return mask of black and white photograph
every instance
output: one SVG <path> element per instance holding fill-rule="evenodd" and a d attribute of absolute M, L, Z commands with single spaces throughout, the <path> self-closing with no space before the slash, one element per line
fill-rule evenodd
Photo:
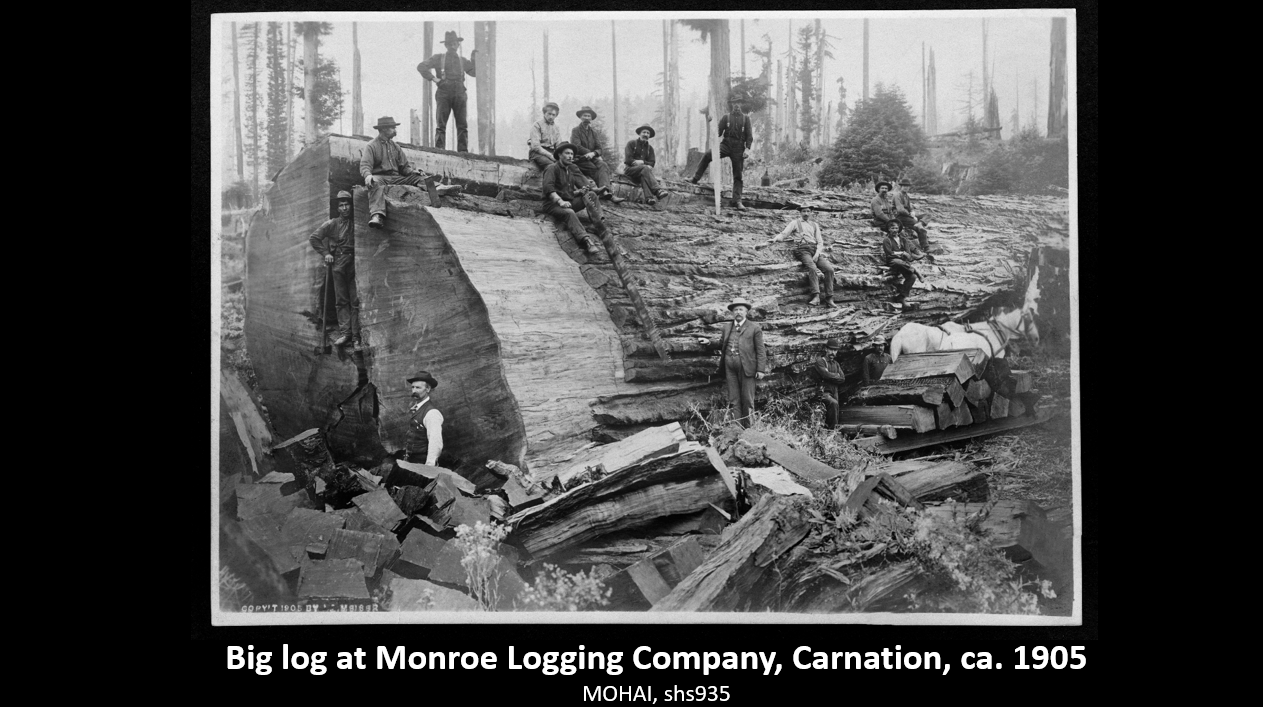
<path fill-rule="evenodd" d="M 1075 10 L 733 11 L 719 12 L 251 12 L 210 16 L 210 112 L 212 401 L 209 596 L 211 625 L 439 623 L 710 623 L 1083 626 L 1084 587 L 1079 360 L 1080 225 L 1097 217 L 1080 209 Z"/>

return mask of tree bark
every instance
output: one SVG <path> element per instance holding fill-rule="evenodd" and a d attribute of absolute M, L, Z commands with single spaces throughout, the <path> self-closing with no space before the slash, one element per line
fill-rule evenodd
<path fill-rule="evenodd" d="M 475 22 L 475 46 L 478 56 L 476 62 L 477 118 L 479 153 L 495 156 L 495 22 Z"/>
<path fill-rule="evenodd" d="M 352 99 L 352 133 L 358 135 L 364 134 L 364 119 L 362 107 L 361 64 L 361 59 L 358 47 L 358 23 L 353 23 L 353 76 Z"/>
<path fill-rule="evenodd" d="M 1047 133 L 1048 137 L 1060 137 L 1067 134 L 1068 124 L 1068 108 L 1066 74 L 1067 32 L 1067 22 L 1065 18 L 1053 18 L 1051 29 L 1051 44 L 1049 98 Z"/>
<path fill-rule="evenodd" d="M 287 162 L 293 159 L 294 139 L 294 89 L 295 43 L 292 34 L 292 23 L 286 23 L 286 42 L 288 58 L 288 65 L 286 75 L 287 109 L 286 136 L 286 150 Z"/>
<path fill-rule="evenodd" d="M 304 27 L 303 37 L 304 45 L 304 99 L 305 121 L 305 136 L 306 146 L 310 147 L 316 143 L 318 129 L 316 121 L 315 104 L 315 73 L 317 57 L 318 23 L 307 23 Z"/>
<path fill-rule="evenodd" d="M 434 133 L 433 113 L 434 89 L 430 83 L 423 80 L 421 119 L 421 145 L 429 147 L 434 145 L 433 131 Z M 423 60 L 427 60 L 433 55 L 434 23 L 428 21 L 423 23 Z"/>
<path fill-rule="evenodd" d="M 617 76 L 617 49 L 616 26 L 615 22 L 611 21 L 612 72 L 613 84 L 613 123 L 610 130 L 610 136 L 617 148 L 618 142 L 623 136 L 619 113 L 619 98 Z M 615 170 L 618 161 L 612 159 L 609 163 L 611 171 Z"/>
<path fill-rule="evenodd" d="M 231 23 L 232 38 L 234 95 L 234 128 L 236 152 L 236 163 L 238 180 L 244 180 L 244 150 L 242 134 L 240 96 L 239 61 L 237 31 L 237 23 Z"/>

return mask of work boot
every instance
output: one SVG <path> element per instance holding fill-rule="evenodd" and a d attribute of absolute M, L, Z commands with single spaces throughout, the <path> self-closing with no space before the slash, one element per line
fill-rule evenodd
<path fill-rule="evenodd" d="M 382 214 L 373 214 L 370 219 L 369 223 L 369 227 L 379 229 L 383 227 L 383 223 L 384 219 Z"/>
<path fill-rule="evenodd" d="M 701 176 L 702 175 L 697 175 L 695 176 L 689 180 L 691 183 L 695 185 L 699 183 Z"/>
<path fill-rule="evenodd" d="M 820 296 L 817 292 L 807 303 L 807 305 L 812 306 L 820 304 Z"/>
<path fill-rule="evenodd" d="M 338 337 L 333 343 L 334 346 L 342 346 L 349 342 L 351 337 L 349 333 L 341 333 Z"/>
<path fill-rule="evenodd" d="M 831 297 L 823 299 L 822 306 L 826 308 L 835 308 L 838 306 L 833 302 Z"/>
<path fill-rule="evenodd" d="M 740 199 L 734 199 L 732 206 L 736 209 L 742 211 L 746 211 L 749 209 L 741 201 Z"/>
<path fill-rule="evenodd" d="M 584 238 L 584 246 L 587 253 L 595 255 L 600 252 L 598 247 L 594 240 L 590 237 Z"/>
<path fill-rule="evenodd" d="M 654 197 L 649 197 L 646 199 L 646 203 L 651 206 L 656 204 L 658 200 Z"/>

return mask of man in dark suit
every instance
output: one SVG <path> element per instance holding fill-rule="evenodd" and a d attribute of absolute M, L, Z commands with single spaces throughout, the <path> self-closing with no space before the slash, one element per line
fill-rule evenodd
<path fill-rule="evenodd" d="M 840 363 L 836 360 L 842 344 L 839 338 L 831 338 L 826 341 L 825 353 L 814 361 L 812 371 L 819 382 L 819 392 L 821 399 L 826 404 L 826 428 L 835 429 L 838 423 L 839 413 L 840 386 L 846 381 Z"/>
<path fill-rule="evenodd" d="M 703 346 L 710 348 L 718 346 L 721 352 L 720 368 L 725 372 L 727 384 L 727 398 L 729 406 L 736 404 L 739 412 L 738 422 L 745 428 L 751 427 L 751 414 L 754 408 L 755 382 L 764 378 L 768 371 L 767 355 L 760 326 L 746 318 L 752 304 L 744 298 L 738 296 L 727 306 L 734 314 L 734 321 L 723 323 L 721 339 L 717 342 L 701 336 L 697 341 Z"/>

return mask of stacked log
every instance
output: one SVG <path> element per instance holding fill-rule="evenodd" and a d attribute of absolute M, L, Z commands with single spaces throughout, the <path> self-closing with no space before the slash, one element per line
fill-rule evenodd
<path fill-rule="evenodd" d="M 851 399 L 853 404 L 840 409 L 840 420 L 844 431 L 865 435 L 858 443 L 883 452 L 904 451 L 922 446 L 972 437 L 1043 421 L 1038 409 L 1039 394 L 1030 371 L 1013 370 L 1004 358 L 996 358 L 984 362 L 983 352 L 977 349 L 905 354 L 887 367 L 879 381 L 860 388 Z"/>

